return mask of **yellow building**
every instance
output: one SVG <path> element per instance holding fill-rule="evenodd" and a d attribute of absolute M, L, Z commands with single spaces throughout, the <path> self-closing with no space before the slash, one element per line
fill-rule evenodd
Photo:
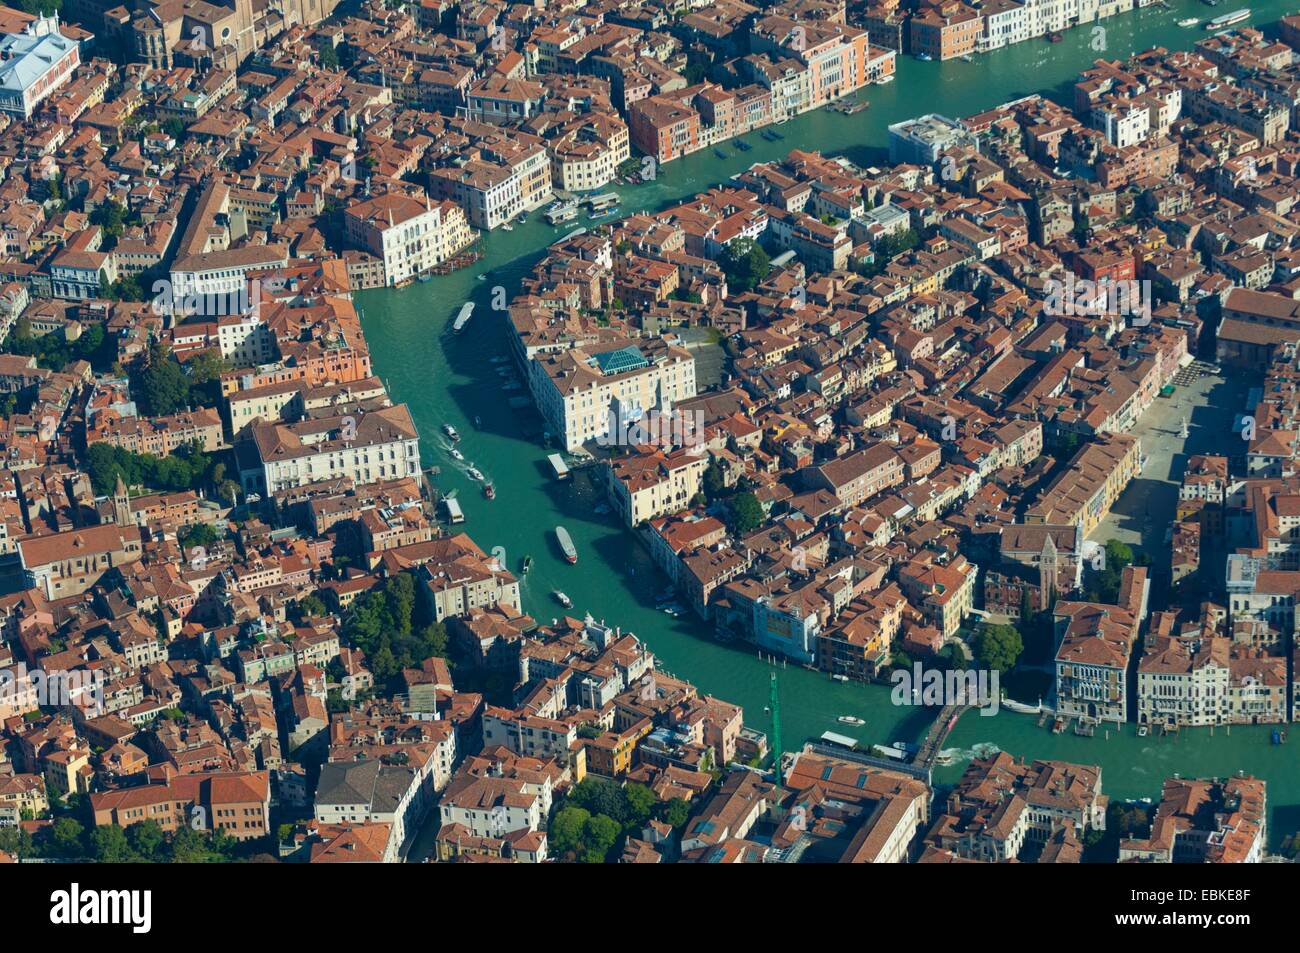
<path fill-rule="evenodd" d="M 654 727 L 650 719 L 644 719 L 620 732 L 610 731 L 586 742 L 586 769 L 594 774 L 610 778 L 624 777 L 634 765 L 636 746 Z"/>
<path fill-rule="evenodd" d="M 1135 436 L 1111 433 L 1082 447 L 1038 501 L 1025 515 L 1025 523 L 1081 526 L 1086 537 L 1106 518 L 1114 503 L 1132 479 L 1140 473 L 1140 441 Z"/>

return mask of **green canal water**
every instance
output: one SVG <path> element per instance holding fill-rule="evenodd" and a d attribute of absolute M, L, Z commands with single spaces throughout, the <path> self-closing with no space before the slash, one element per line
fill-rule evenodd
<path fill-rule="evenodd" d="M 491 309 L 492 289 L 500 284 L 511 296 L 548 244 L 584 220 L 552 229 L 534 212 L 528 224 L 484 236 L 485 258 L 474 267 L 399 290 L 370 290 L 355 295 L 376 369 L 395 400 L 408 403 L 421 433 L 425 464 L 442 469 L 435 481 L 443 492 L 456 492 L 467 517 L 463 527 L 484 549 L 502 547 L 513 570 L 526 554 L 534 557 L 535 567 L 522 583 L 524 610 L 545 621 L 561 613 L 549 593 L 560 588 L 574 600 L 573 615 L 585 612 L 635 633 L 655 652 L 664 668 L 710 693 L 745 706 L 747 724 L 766 731 L 770 664 L 741 646 L 719 644 L 698 620 L 670 617 L 653 607 L 666 583 L 637 539 L 609 517 L 594 513 L 602 497 L 583 473 L 561 484 L 549 475 L 536 417 L 509 407 L 508 399 L 526 391 L 503 391 L 493 358 L 507 353 L 507 321 Z M 1205 20 L 1234 7 L 1179 0 L 1170 9 L 1150 8 L 1103 21 L 1105 49 L 1098 51 L 1092 25 L 1067 32 L 1061 44 L 1031 41 L 965 62 L 927 63 L 901 57 L 895 82 L 864 91 L 871 108 L 850 117 L 823 110 L 801 116 L 778 128 L 785 139 L 771 143 L 752 133 L 749 152 L 726 146 L 729 157 L 721 160 L 710 149 L 662 167 L 656 181 L 620 189 L 622 214 L 659 208 L 727 179 L 755 162 L 777 159 L 793 148 L 820 150 L 867 166 L 887 162 L 887 125 L 933 110 L 959 118 L 1038 91 L 1068 104 L 1074 78 L 1096 58 L 1118 59 L 1153 46 L 1185 50 L 1207 34 L 1199 28 L 1178 28 L 1175 21 L 1192 15 Z M 967 752 L 982 743 L 1028 757 L 1055 757 L 1102 765 L 1106 792 L 1117 798 L 1156 797 L 1166 775 L 1221 775 L 1244 770 L 1269 779 L 1274 835 L 1300 828 L 1300 772 L 1288 746 L 1272 747 L 1263 728 L 1186 732 L 1179 739 L 1138 738 L 1132 725 L 1108 738 L 1053 735 L 1030 718 L 1005 711 L 992 718 L 969 715 L 955 729 L 949 745 Z M 779 665 L 783 737 L 788 748 L 830 729 L 870 743 L 920 739 L 930 721 L 924 709 L 893 706 L 887 687 L 838 684 L 821 673 Z M 462 433 L 461 450 L 498 488 L 491 502 L 446 453 L 441 424 L 451 423 Z M 1250 0 L 1255 25 L 1271 23 L 1295 9 L 1286 3 Z M 551 533 L 557 524 L 569 529 L 581 557 L 576 567 L 565 563 Z M 451 321 L 466 300 L 477 304 L 471 323 L 459 336 L 450 334 Z M 941 783 L 960 776 L 961 762 L 935 773 Z M 841 714 L 865 719 L 860 729 L 838 723 Z"/>

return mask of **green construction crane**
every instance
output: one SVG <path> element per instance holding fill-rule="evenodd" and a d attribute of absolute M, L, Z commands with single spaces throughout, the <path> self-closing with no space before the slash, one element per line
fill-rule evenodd
<path fill-rule="evenodd" d="M 769 705 L 772 724 L 772 742 L 774 773 L 776 785 L 783 785 L 782 768 L 782 748 L 778 682 L 777 673 L 772 670 L 770 685 L 770 701 Z"/>

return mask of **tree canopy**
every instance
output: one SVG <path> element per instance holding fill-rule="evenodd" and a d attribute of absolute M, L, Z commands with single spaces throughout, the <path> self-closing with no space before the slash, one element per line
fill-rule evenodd
<path fill-rule="evenodd" d="M 734 293 L 751 291 L 769 275 L 771 268 L 770 258 L 760 245 L 753 239 L 745 237 L 729 243 L 718 258 L 718 263 L 726 274 L 729 292 Z"/>
<path fill-rule="evenodd" d="M 163 457 L 147 453 L 138 453 L 104 442 L 97 442 L 90 445 L 86 453 L 85 466 L 97 495 L 104 496 L 111 494 L 119 474 L 128 486 L 142 486 L 161 491 L 198 490 L 225 482 L 225 464 L 201 449 L 201 445 L 196 441 Z"/>
<path fill-rule="evenodd" d="M 440 622 L 424 619 L 417 606 L 414 576 L 404 572 L 389 578 L 357 600 L 344 626 L 344 637 L 365 652 L 375 678 L 386 681 L 391 680 L 405 668 L 417 667 L 428 658 L 447 656 L 447 640 L 445 628 Z"/>
<path fill-rule="evenodd" d="M 230 366 L 216 351 L 208 350 L 196 355 L 184 367 L 175 359 L 166 343 L 156 342 L 151 346 L 145 367 L 139 372 L 135 380 L 134 395 L 143 413 L 150 416 L 169 415 L 194 406 L 216 407 L 220 400 L 220 377 Z"/>
<path fill-rule="evenodd" d="M 752 491 L 741 491 L 727 501 L 727 514 L 730 531 L 735 535 L 743 536 L 763 525 L 765 515 L 761 504 Z"/>
<path fill-rule="evenodd" d="M 1013 668 L 1023 649 L 1023 642 L 1020 632 L 1015 626 L 1003 624 L 986 624 L 980 626 L 975 638 L 974 653 L 976 659 L 983 668 L 996 670 L 1002 674 Z"/>

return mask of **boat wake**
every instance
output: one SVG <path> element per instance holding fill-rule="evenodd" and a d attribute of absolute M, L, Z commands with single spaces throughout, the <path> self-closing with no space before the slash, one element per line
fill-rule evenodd
<path fill-rule="evenodd" d="M 953 748 L 942 749 L 936 759 L 939 764 L 946 765 L 969 762 L 978 759 L 988 758 L 998 754 L 1001 750 L 996 744 L 989 742 L 976 744 L 971 749 Z"/>

